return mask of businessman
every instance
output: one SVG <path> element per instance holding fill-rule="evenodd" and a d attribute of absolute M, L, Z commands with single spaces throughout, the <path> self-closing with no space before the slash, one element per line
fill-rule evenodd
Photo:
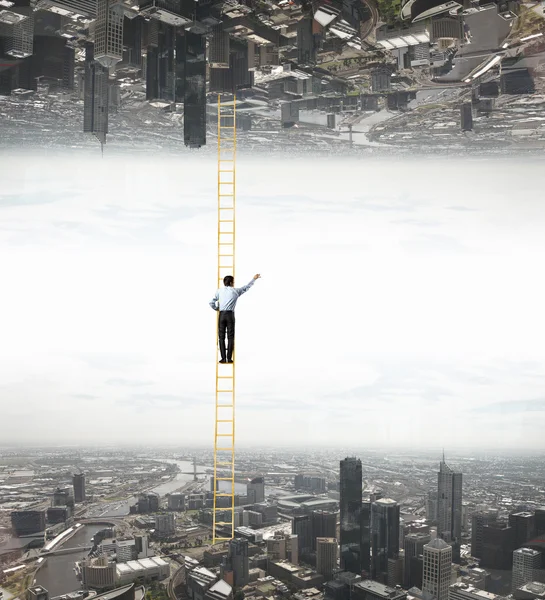
<path fill-rule="evenodd" d="M 234 277 L 230 275 L 224 277 L 223 282 L 225 287 L 218 289 L 214 297 L 209 303 L 212 308 L 217 311 L 219 310 L 218 325 L 219 344 L 221 357 L 220 363 L 233 363 L 234 340 L 235 332 L 235 308 L 238 298 L 252 287 L 255 281 L 262 276 L 256 274 L 248 284 L 240 288 L 234 288 Z M 226 351 L 225 338 L 226 332 L 228 341 L 227 354 Z"/>

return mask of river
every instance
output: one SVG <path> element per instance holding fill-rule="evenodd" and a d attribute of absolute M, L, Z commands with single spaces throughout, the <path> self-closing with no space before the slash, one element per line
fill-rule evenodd
<path fill-rule="evenodd" d="M 80 589 L 80 583 L 76 577 L 74 570 L 74 563 L 81 560 L 87 556 L 89 550 L 82 550 L 82 552 L 55 556 L 46 559 L 45 564 L 38 572 L 36 579 L 36 583 L 46 588 L 51 597 L 72 592 Z M 66 547 L 72 548 L 80 546 L 86 546 L 90 545 L 92 537 L 99 531 L 105 527 L 105 525 L 88 525 L 80 529 L 73 537 L 66 541 Z"/>

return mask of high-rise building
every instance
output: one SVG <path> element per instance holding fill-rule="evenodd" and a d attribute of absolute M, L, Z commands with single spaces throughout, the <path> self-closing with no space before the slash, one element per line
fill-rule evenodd
<path fill-rule="evenodd" d="M 361 519 L 361 542 L 360 546 L 361 554 L 361 566 L 362 570 L 365 574 L 370 575 L 371 569 L 371 507 L 372 503 L 370 501 L 362 502 Z"/>
<path fill-rule="evenodd" d="M 473 557 L 481 559 L 483 550 L 483 528 L 490 523 L 496 522 L 497 518 L 497 511 L 490 510 L 488 511 L 475 513 L 472 517 L 472 523 L 471 554 Z"/>
<path fill-rule="evenodd" d="M 487 569 L 508 570 L 512 569 L 512 554 L 515 549 L 514 536 L 514 530 L 505 523 L 497 522 L 486 524 L 483 529 L 482 556 L 480 566 Z"/>
<path fill-rule="evenodd" d="M 314 553 L 316 550 L 316 540 L 318 537 L 323 538 L 337 538 L 337 513 L 325 511 L 313 511 L 310 516 L 311 522 L 311 548 Z"/>
<path fill-rule="evenodd" d="M 535 515 L 530 512 L 517 512 L 509 515 L 509 525 L 514 529 L 514 537 L 515 547 L 519 548 L 536 536 Z"/>
<path fill-rule="evenodd" d="M 156 533 L 160 536 L 166 536 L 174 534 L 176 530 L 175 521 L 175 515 L 172 513 L 166 513 L 162 514 L 157 514 L 155 517 L 156 522 L 155 525 L 155 529 Z"/>
<path fill-rule="evenodd" d="M 540 536 L 545 534 L 545 506 L 536 509 L 534 515 L 535 513 L 535 518 L 536 536 Z"/>
<path fill-rule="evenodd" d="M 168 496 L 168 510 L 181 511 L 185 510 L 185 494 L 179 493 L 173 493 Z"/>
<path fill-rule="evenodd" d="M 305 65 L 316 63 L 316 54 L 318 47 L 318 42 L 319 36 L 317 35 L 316 28 L 320 26 L 315 20 L 309 17 L 305 17 L 297 23 L 297 38 L 298 64 Z"/>
<path fill-rule="evenodd" d="M 268 538 L 266 542 L 267 546 L 267 556 L 269 561 L 287 560 L 289 562 L 295 565 L 299 565 L 298 540 L 298 535 L 288 535 L 281 532 L 275 532 L 275 534 L 272 538 Z"/>
<path fill-rule="evenodd" d="M 31 510 L 21 510 L 11 512 L 10 516 L 11 518 L 12 529 L 17 537 L 43 532 L 46 528 L 46 515 L 45 511 Z"/>
<path fill-rule="evenodd" d="M 526 584 L 534 581 L 538 581 L 538 574 L 541 569 L 542 556 L 540 552 L 536 550 L 528 548 L 519 548 L 513 552 L 512 590 L 514 591 Z"/>
<path fill-rule="evenodd" d="M 456 472 L 447 465 L 443 456 L 438 474 L 438 515 L 437 536 L 448 542 L 453 542 L 453 557 L 455 561 L 459 561 L 460 551 L 461 530 L 462 520 L 462 472 Z"/>
<path fill-rule="evenodd" d="M 400 535 L 399 531 L 400 523 L 400 509 L 398 503 L 391 499 L 381 499 L 371 504 L 371 575 L 372 579 L 384 583 L 388 583 L 389 559 L 398 559 L 399 555 L 399 543 Z"/>
<path fill-rule="evenodd" d="M 84 132 L 93 134 L 100 142 L 102 146 L 106 143 L 106 136 L 108 132 L 108 108 L 109 104 L 108 83 L 108 70 L 100 64 L 94 60 L 94 51 L 92 43 L 86 43 L 85 70 L 84 97 Z M 82 502 L 85 498 L 85 475 L 74 475 L 74 490 L 75 502 Z M 79 491 L 75 491 L 77 486 Z"/>
<path fill-rule="evenodd" d="M 28 588 L 26 595 L 26 600 L 49 600 L 49 591 L 42 586 L 32 586 Z"/>
<path fill-rule="evenodd" d="M 198 148 L 206 144 L 206 76 L 205 39 L 203 35 L 185 31 L 183 36 L 178 36 L 177 49 L 183 50 L 184 61 L 183 72 L 184 114 L 184 145 L 194 148 Z M 179 90 L 179 78 L 180 70 L 177 66 L 177 90 Z"/>
<path fill-rule="evenodd" d="M 116 581 L 116 563 L 110 560 L 107 555 L 102 555 L 97 558 L 86 559 L 82 562 L 81 566 L 82 584 L 88 588 L 105 589 L 115 586 Z"/>
<path fill-rule="evenodd" d="M 439 537 L 424 546 L 423 561 L 423 582 L 422 584 L 423 600 L 448 600 L 449 588 L 451 582 L 452 572 L 452 547 Z"/>
<path fill-rule="evenodd" d="M 312 547 L 311 519 L 310 515 L 300 515 L 294 517 L 292 523 L 292 533 L 298 537 L 298 547 L 299 557 L 306 557 L 312 551 Z"/>
<path fill-rule="evenodd" d="M 33 52 L 34 21 L 34 17 L 31 7 L 25 7 L 18 10 L 25 18 L 13 24 L 8 29 L 5 44 L 5 53 L 9 56 L 19 59 L 23 59 L 32 56 Z"/>
<path fill-rule="evenodd" d="M 337 569 L 338 543 L 335 538 L 317 538 L 316 542 L 317 546 L 316 565 L 316 572 L 324 576 L 324 581 L 328 581 L 332 579 L 334 574 Z"/>
<path fill-rule="evenodd" d="M 74 86 L 75 49 L 66 45 L 66 39 L 61 37 L 34 35 L 34 53 L 32 57 L 32 63 L 33 77 L 40 78 L 42 83 L 46 83 L 58 89 L 72 90 Z"/>
<path fill-rule="evenodd" d="M 123 31 L 124 11 L 122 3 L 118 0 L 97 0 L 97 15 L 95 29 L 95 59 L 108 70 L 116 65 L 123 57 Z"/>
<path fill-rule="evenodd" d="M 438 494 L 437 490 L 430 490 L 427 497 L 426 504 L 426 515 L 428 520 L 434 523 L 437 519 Z"/>
<path fill-rule="evenodd" d="M 460 107 L 460 125 L 462 131 L 473 131 L 473 119 L 472 106 L 471 102 L 463 102 Z"/>
<path fill-rule="evenodd" d="M 78 15 L 88 20 L 96 19 L 96 1 L 90 0 L 38 0 L 36 7 L 39 10 L 46 10 L 56 13 L 60 13 L 64 16 L 71 18 L 75 17 Z"/>
<path fill-rule="evenodd" d="M 414 587 L 420 588 L 422 584 L 422 563 L 418 561 L 418 557 L 423 555 L 424 546 L 431 541 L 431 535 L 423 533 L 408 533 L 404 539 L 404 587 L 407 589 Z"/>
<path fill-rule="evenodd" d="M 209 63 L 211 68 L 220 68 L 229 69 L 230 36 L 223 28 L 223 24 L 219 24 L 212 27 L 212 33 L 209 44 Z"/>
<path fill-rule="evenodd" d="M 244 538 L 234 538 L 229 543 L 229 549 L 228 554 L 222 567 L 222 578 L 234 588 L 240 589 L 246 585 L 249 581 L 249 565 L 248 540 Z"/>
<path fill-rule="evenodd" d="M 340 552 L 341 568 L 361 576 L 362 565 L 361 556 L 361 523 L 362 501 L 362 469 L 361 460 L 352 457 L 348 457 L 340 462 Z"/>
<path fill-rule="evenodd" d="M 449 600 L 505 600 L 505 597 L 486 592 L 470 584 L 465 583 L 455 583 L 449 587 Z"/>
<path fill-rule="evenodd" d="M 263 477 L 256 477 L 250 481 L 247 485 L 247 492 L 248 502 L 253 504 L 265 502 L 265 482 Z"/>

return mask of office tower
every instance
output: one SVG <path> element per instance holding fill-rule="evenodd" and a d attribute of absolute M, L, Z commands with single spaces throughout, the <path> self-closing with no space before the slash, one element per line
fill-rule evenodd
<path fill-rule="evenodd" d="M 26 600 L 49 600 L 49 594 L 48 590 L 41 586 L 33 586 L 29 587 L 26 593 Z"/>
<path fill-rule="evenodd" d="M 423 594 L 423 600 L 448 600 L 448 595 L 452 574 L 452 547 L 439 537 L 424 546 L 423 561 L 424 561 L 422 590 Z"/>
<path fill-rule="evenodd" d="M 371 571 L 371 510 L 372 502 L 366 501 L 362 502 L 361 519 L 361 544 L 360 548 L 361 556 L 361 566 L 362 572 L 364 572 L 368 575 L 370 575 Z"/>
<path fill-rule="evenodd" d="M 269 561 L 287 560 L 296 566 L 299 562 L 298 545 L 298 539 L 297 535 L 290 535 L 277 531 L 272 538 L 267 539 L 266 543 L 267 547 L 267 557 Z"/>
<path fill-rule="evenodd" d="M 317 28 L 320 28 L 319 24 L 313 19 L 309 17 L 305 17 L 297 23 L 297 63 L 303 65 L 314 64 L 316 61 L 316 53 L 318 48 L 317 39 Z"/>
<path fill-rule="evenodd" d="M 85 475 L 84 472 L 79 474 L 74 474 L 73 479 L 74 499 L 76 503 L 80 503 L 86 501 Z"/>
<path fill-rule="evenodd" d="M 301 515 L 293 517 L 292 528 L 292 533 L 298 537 L 298 545 L 299 557 L 307 556 L 311 552 L 312 548 L 311 521 L 310 515 Z"/>
<path fill-rule="evenodd" d="M 84 132 L 93 134 L 100 142 L 102 147 L 106 142 L 106 136 L 108 132 L 108 107 L 109 103 L 108 84 L 108 70 L 96 61 L 94 59 L 93 43 L 86 43 L 85 70 L 84 97 Z M 83 475 L 74 475 L 74 494 L 76 503 L 85 500 L 85 476 Z M 76 480 L 78 483 L 78 488 L 81 492 L 76 492 Z"/>
<path fill-rule="evenodd" d="M 438 490 L 430 490 L 428 494 L 426 502 L 426 515 L 428 520 L 434 523 L 437 519 L 438 493 Z"/>
<path fill-rule="evenodd" d="M 148 46 L 146 58 L 146 98 L 151 101 L 156 100 L 161 100 L 171 103 L 175 102 L 176 98 L 176 46 L 178 38 L 175 28 L 171 26 L 156 22 L 153 26 L 157 29 L 154 43 Z"/>
<path fill-rule="evenodd" d="M 155 526 L 155 530 L 158 536 L 167 536 L 172 535 L 176 532 L 175 521 L 175 517 L 173 513 L 168 513 L 164 514 L 157 514 L 155 518 L 156 521 Z"/>
<path fill-rule="evenodd" d="M 249 565 L 248 540 L 244 538 L 234 538 L 229 543 L 229 547 L 228 554 L 222 568 L 222 578 L 234 588 L 240 589 L 246 585 L 249 581 Z"/>
<path fill-rule="evenodd" d="M 440 464 L 440 469 L 438 475 L 438 515 L 437 536 L 448 542 L 453 542 L 453 557 L 456 562 L 459 561 L 460 551 L 462 508 L 462 473 L 456 472 L 447 465 L 443 454 L 443 459 Z"/>
<path fill-rule="evenodd" d="M 109 560 L 108 555 L 103 555 L 96 558 L 87 558 L 82 561 L 81 568 L 82 584 L 88 588 L 105 589 L 115 586 L 116 574 L 116 563 Z"/>
<path fill-rule="evenodd" d="M 527 512 L 517 512 L 509 515 L 509 525 L 514 529 L 514 539 L 515 547 L 518 548 L 522 547 L 525 543 L 536 537 L 535 516 L 533 513 Z"/>
<path fill-rule="evenodd" d="M 536 509 L 534 515 L 535 513 L 535 518 L 536 536 L 540 536 L 545 534 L 545 506 Z"/>
<path fill-rule="evenodd" d="M 192 148 L 198 148 L 206 144 L 206 77 L 205 40 L 204 36 L 186 31 L 183 37 L 185 43 L 183 48 L 185 63 L 183 70 L 184 80 L 184 144 Z M 176 47 L 180 48 L 180 39 Z"/>
<path fill-rule="evenodd" d="M 40 78 L 42 83 L 47 83 L 57 89 L 71 90 L 74 89 L 75 49 L 66 45 L 66 38 L 59 37 L 36 35 L 34 38 L 34 54 L 32 60 L 33 78 Z"/>
<path fill-rule="evenodd" d="M 95 30 L 95 59 L 104 67 L 108 70 L 123 58 L 123 28 L 124 12 L 122 4 L 116 0 L 97 0 L 97 14 Z"/>
<path fill-rule="evenodd" d="M 514 530 L 505 523 L 495 522 L 484 526 L 483 531 L 482 554 L 480 566 L 487 569 L 504 570 L 510 570 L 512 566 L 512 554 L 515 549 L 514 536 Z"/>
<path fill-rule="evenodd" d="M 460 115 L 461 131 L 471 131 L 473 128 L 473 120 L 472 107 L 471 102 L 466 102 L 461 105 L 460 110 Z"/>
<path fill-rule="evenodd" d="M 33 52 L 34 18 L 32 10 L 29 6 L 28 8 L 19 8 L 18 13 L 24 14 L 24 19 L 11 25 L 7 30 L 7 34 L 5 42 L 5 54 L 18 59 L 23 59 L 32 56 Z"/>
<path fill-rule="evenodd" d="M 325 511 L 313 511 L 310 516 L 311 522 L 311 548 L 314 553 L 316 550 L 316 540 L 318 537 L 325 538 L 337 538 L 337 513 Z"/>
<path fill-rule="evenodd" d="M 149 551 L 149 541 L 147 535 L 136 535 L 134 539 L 135 541 L 135 548 L 137 559 L 145 558 L 148 557 Z"/>
<path fill-rule="evenodd" d="M 25 536 L 43 532 L 46 528 L 46 515 L 45 511 L 31 510 L 21 510 L 10 512 L 11 522 L 13 531 L 17 537 Z"/>
<path fill-rule="evenodd" d="M 404 587 L 407 589 L 414 587 L 420 588 L 422 584 L 422 562 L 418 560 L 419 556 L 423 555 L 425 545 L 431 541 L 431 535 L 423 533 L 408 533 L 404 539 Z"/>
<path fill-rule="evenodd" d="M 185 510 L 185 494 L 179 493 L 175 493 L 168 496 L 168 510 L 181 511 Z"/>
<path fill-rule="evenodd" d="M 257 477 L 253 479 L 247 485 L 247 492 L 248 502 L 253 504 L 260 503 L 265 501 L 265 482 L 263 477 Z"/>
<path fill-rule="evenodd" d="M 500 86 L 502 94 L 510 94 L 514 95 L 523 94 L 530 94 L 535 93 L 535 85 L 532 74 L 529 69 L 525 68 L 515 69 L 512 68 L 504 70 L 502 67 L 502 73 L 500 77 Z"/>
<path fill-rule="evenodd" d="M 338 543 L 335 538 L 323 538 L 321 537 L 316 539 L 317 549 L 317 556 L 316 569 L 317 573 L 324 576 L 324 581 L 328 581 L 332 579 L 333 575 L 337 568 Z"/>
<path fill-rule="evenodd" d="M 541 553 L 536 550 L 525 548 L 519 548 L 513 552 L 512 590 L 514 591 L 518 588 L 528 583 L 538 580 L 538 574 L 540 570 L 542 558 Z"/>
<path fill-rule="evenodd" d="M 223 24 L 219 24 L 212 27 L 212 33 L 209 44 L 209 64 L 211 68 L 219 68 L 228 69 L 229 67 L 230 39 L 229 34 L 223 30 Z"/>
<path fill-rule="evenodd" d="M 142 69 L 143 65 L 143 58 L 142 53 L 145 21 L 140 15 L 131 19 L 127 19 L 124 23 L 123 32 L 123 46 L 124 48 L 122 65 L 138 69 Z"/>
<path fill-rule="evenodd" d="M 388 577 L 389 559 L 398 559 L 399 555 L 399 531 L 400 509 L 398 504 L 394 500 L 388 499 L 381 499 L 371 504 L 371 552 L 372 556 L 371 565 L 371 578 L 382 583 L 387 583 Z"/>
<path fill-rule="evenodd" d="M 390 90 L 391 86 L 391 78 L 392 74 L 390 69 L 385 66 L 376 68 L 371 71 L 371 88 L 373 92 L 377 92 L 386 91 Z"/>
<path fill-rule="evenodd" d="M 481 512 L 475 513 L 472 517 L 472 528 L 471 551 L 471 555 L 476 558 L 482 558 L 483 544 L 483 528 L 490 523 L 496 522 L 497 518 L 497 511 L 490 510 L 486 512 Z"/>
<path fill-rule="evenodd" d="M 462 18 L 458 16 L 446 17 L 436 18 L 431 20 L 430 42 L 433 43 L 443 39 L 453 40 L 451 39 L 460 40 L 464 38 L 464 26 Z"/>
<path fill-rule="evenodd" d="M 362 570 L 361 555 L 361 523 L 362 501 L 362 465 L 359 459 L 347 457 L 340 462 L 340 537 L 341 569 L 360 575 Z"/>

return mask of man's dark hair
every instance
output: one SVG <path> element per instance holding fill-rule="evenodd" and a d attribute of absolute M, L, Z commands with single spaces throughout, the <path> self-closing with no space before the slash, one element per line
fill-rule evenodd
<path fill-rule="evenodd" d="M 228 275 L 224 277 L 223 282 L 226 287 L 229 287 L 233 285 L 234 281 L 234 277 L 232 275 Z"/>

